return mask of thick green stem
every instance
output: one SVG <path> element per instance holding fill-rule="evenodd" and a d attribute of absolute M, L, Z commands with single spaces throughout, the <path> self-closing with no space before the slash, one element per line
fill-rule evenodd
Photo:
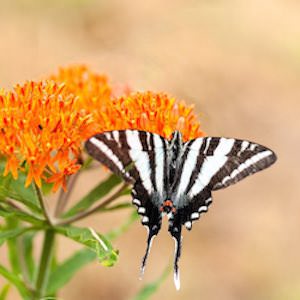
<path fill-rule="evenodd" d="M 54 240 L 55 234 L 53 230 L 51 229 L 47 229 L 45 233 L 42 252 L 40 260 L 37 278 L 36 285 L 36 294 L 34 299 L 36 300 L 40 300 L 41 298 L 45 297 L 45 292 L 47 285 L 52 257 L 53 256 Z"/>

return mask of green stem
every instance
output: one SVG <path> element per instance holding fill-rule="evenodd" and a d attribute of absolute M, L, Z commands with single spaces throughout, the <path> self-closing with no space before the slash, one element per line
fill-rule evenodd
<path fill-rule="evenodd" d="M 42 210 L 47 222 L 51 227 L 52 225 L 52 221 L 47 208 L 40 189 L 36 184 L 35 182 L 33 185 L 33 186 L 38 199 Z"/>
<path fill-rule="evenodd" d="M 124 191 L 127 187 L 128 186 L 125 182 L 116 192 L 104 201 L 92 208 L 88 210 L 81 212 L 74 216 L 66 219 L 61 220 L 55 223 L 55 225 L 59 226 L 63 225 L 67 225 L 79 220 L 80 220 L 100 210 L 100 209 L 105 207 L 120 196 L 121 196 Z"/>
<path fill-rule="evenodd" d="M 62 213 L 65 208 L 67 204 L 74 187 L 78 178 L 80 174 L 80 171 L 70 177 L 69 180 L 66 193 L 62 188 L 59 195 L 56 208 L 55 207 L 55 211 L 54 216 L 57 217 Z"/>
<path fill-rule="evenodd" d="M 55 235 L 54 231 L 51 229 L 47 229 L 49 230 L 46 230 L 44 239 L 42 252 L 39 265 L 36 284 L 36 294 L 34 299 L 36 300 L 40 300 L 41 298 L 45 297 L 45 291 L 47 286 L 50 268 L 50 266 L 53 254 L 54 239 Z"/>

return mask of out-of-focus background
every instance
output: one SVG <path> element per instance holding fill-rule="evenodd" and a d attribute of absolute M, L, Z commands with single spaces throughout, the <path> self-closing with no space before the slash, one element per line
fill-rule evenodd
<path fill-rule="evenodd" d="M 180 292 L 175 291 L 171 275 L 152 299 L 207 299 L 214 300 L 249 299 L 293 300 L 300 299 L 300 204 L 299 181 L 300 115 L 300 1 L 290 0 L 243 1 L 225 0 L 154 0 L 150 1 L 126 0 L 122 1 L 64 0 L 57 1 L 13 0 L 0 2 L 0 86 L 9 88 L 28 79 L 38 79 L 71 63 L 86 63 L 95 71 L 108 73 L 114 83 L 127 83 L 135 90 L 165 91 L 189 103 L 194 103 L 206 134 L 245 138 L 264 144 L 275 150 L 279 159 L 273 167 L 246 180 L 231 188 L 214 193 L 214 202 L 209 212 L 196 223 L 191 232 L 184 231 L 183 254 L 180 262 L 182 283 Z M 173 242 L 168 234 L 165 226 L 154 242 L 143 282 L 138 280 L 140 263 L 145 249 L 146 230 L 137 222 L 115 244 L 120 251 L 120 260 L 116 267 L 106 269 L 95 262 L 83 269 L 62 291 L 60 298 L 66 300 L 99 299 L 130 300 L 144 283 L 156 279 L 173 257 Z M 123 211 L 89 218 L 80 224 L 94 227 L 101 233 L 125 222 L 129 212 Z M 81 181 L 75 192 L 74 201 L 99 181 L 101 170 L 95 170 Z M 58 248 L 60 258 L 70 255 L 75 246 L 61 239 Z M 6 253 L 1 249 L 1 263 L 6 260 Z M 16 293 L 11 293 L 10 300 L 19 299 Z"/>

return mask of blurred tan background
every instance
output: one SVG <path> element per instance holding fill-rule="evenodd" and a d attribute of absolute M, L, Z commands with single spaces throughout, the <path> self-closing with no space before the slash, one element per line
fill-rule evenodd
<path fill-rule="evenodd" d="M 152 299 L 203 299 L 216 300 L 247 299 L 295 300 L 300 299 L 300 198 L 299 187 L 300 107 L 300 2 L 295 0 L 254 0 L 250 1 L 218 0 L 164 0 L 141 1 L 135 0 L 113 1 L 38 1 L 0 1 L 0 86 L 9 88 L 15 83 L 37 78 L 56 71 L 58 66 L 73 63 L 87 63 L 95 71 L 107 73 L 115 83 L 127 83 L 137 90 L 165 91 L 195 105 L 204 129 L 210 135 L 221 135 L 250 139 L 268 146 L 277 152 L 279 159 L 275 166 L 228 189 L 214 193 L 214 202 L 208 214 L 204 215 L 191 232 L 183 231 L 184 241 L 182 257 L 180 262 L 182 287 L 179 293 L 175 289 L 171 275 Z M 116 300 L 131 299 L 144 284 L 157 278 L 173 256 L 173 242 L 168 234 L 165 226 L 154 242 L 143 282 L 138 280 L 140 263 L 145 249 L 146 230 L 138 223 L 114 243 L 120 251 L 120 260 L 116 267 L 107 270 L 95 262 L 83 269 L 63 290 L 60 296 L 64 300 L 99 299 L 111 299 Z M 101 216 L 94 216 L 78 224 L 92 226 L 100 232 L 105 232 L 125 222 L 130 212 L 125 211 Z M 95 170 L 88 178 L 83 178 L 75 191 L 74 201 L 96 184 L 98 175 L 102 171 Z M 75 244 L 61 239 L 58 249 L 62 259 L 72 253 Z M 9 299 L 20 299 L 13 291 Z M 1 263 L 5 260 L 5 253 L 1 250 Z"/>

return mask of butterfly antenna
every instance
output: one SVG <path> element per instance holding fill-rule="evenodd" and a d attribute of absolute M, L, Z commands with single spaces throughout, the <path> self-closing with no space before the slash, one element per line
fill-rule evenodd
<path fill-rule="evenodd" d="M 175 246 L 174 263 L 174 283 L 177 290 L 181 289 L 180 288 L 180 275 L 179 270 L 178 263 L 181 253 L 181 244 L 182 242 L 181 233 L 180 231 L 175 234 L 173 234 L 173 238 L 175 242 Z"/>
<path fill-rule="evenodd" d="M 141 280 L 144 274 L 146 263 L 148 256 L 150 252 L 151 247 L 153 240 L 156 235 L 150 232 L 149 231 L 147 242 L 146 252 L 143 258 L 140 272 L 140 278 Z"/>

